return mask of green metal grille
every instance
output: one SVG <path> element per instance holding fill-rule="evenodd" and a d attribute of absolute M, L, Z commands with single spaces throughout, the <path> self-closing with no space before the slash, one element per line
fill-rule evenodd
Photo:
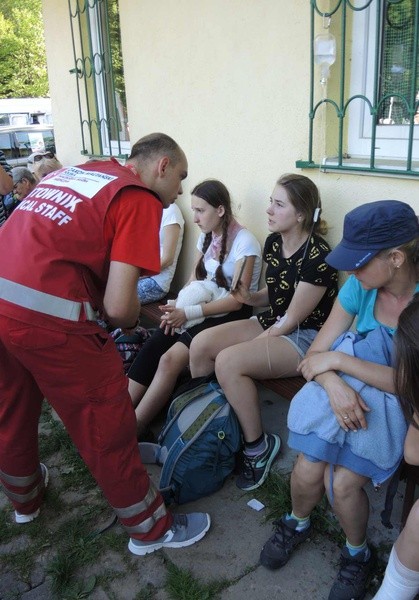
<path fill-rule="evenodd" d="M 395 175 L 419 176 L 419 70 L 418 51 L 419 29 L 419 4 L 418 0 L 320 0 L 310 0 L 311 19 L 310 98 L 308 148 L 308 159 L 295 162 L 297 167 L 329 170 L 380 173 Z M 373 67 L 373 83 L 370 94 L 349 92 L 353 51 L 353 27 L 354 13 L 364 11 L 374 12 L 376 30 L 371 32 L 371 40 L 375 40 Z M 337 52 L 336 61 L 331 70 L 331 76 L 326 88 L 320 85 L 314 50 L 315 36 L 323 31 L 326 23 L 330 24 L 329 30 L 337 39 Z M 370 134 L 369 153 L 360 157 L 351 156 L 348 151 L 348 140 L 349 128 L 358 127 L 358 123 L 350 118 L 350 107 L 354 102 L 363 103 Z M 377 156 L 377 146 L 380 142 L 381 137 L 394 130 L 397 126 L 402 133 L 402 155 L 397 157 Z"/>
<path fill-rule="evenodd" d="M 82 154 L 94 156 L 114 155 L 120 157 L 126 157 L 121 144 L 129 140 L 127 124 L 125 92 L 120 34 L 118 0 L 68 0 L 75 67 L 70 72 L 76 75 L 78 103 L 82 142 Z"/>

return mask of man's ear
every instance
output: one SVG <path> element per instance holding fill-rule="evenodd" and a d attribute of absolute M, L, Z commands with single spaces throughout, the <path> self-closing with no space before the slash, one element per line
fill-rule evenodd
<path fill-rule="evenodd" d="M 169 165 L 170 165 L 170 159 L 166 156 L 160 158 L 157 164 L 158 175 L 163 178 L 165 174 Z"/>

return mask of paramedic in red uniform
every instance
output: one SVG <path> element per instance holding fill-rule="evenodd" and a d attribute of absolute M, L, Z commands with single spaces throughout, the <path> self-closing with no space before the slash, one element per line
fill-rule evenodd
<path fill-rule="evenodd" d="M 169 206 L 182 191 L 182 181 L 187 175 L 187 162 L 184 152 L 169 136 L 155 132 L 135 143 L 124 167 L 114 160 L 90 162 L 78 167 L 64 168 L 49 175 L 21 202 L 0 230 L 0 255 L 9 259 L 0 262 L 0 483 L 15 509 L 16 523 L 27 523 L 38 516 L 48 478 L 48 469 L 38 461 L 38 423 L 44 397 L 60 417 L 81 455 L 130 537 L 129 548 L 134 554 L 143 555 L 163 547 L 180 547 L 192 544 L 204 536 L 210 525 L 209 515 L 202 513 L 174 515 L 167 511 L 161 496 L 154 487 L 140 459 L 137 445 L 135 416 L 120 358 L 113 342 L 96 322 L 98 312 L 104 315 L 113 327 L 134 328 L 141 310 L 136 291 L 139 275 L 154 275 L 160 271 L 159 229 L 163 208 Z"/>

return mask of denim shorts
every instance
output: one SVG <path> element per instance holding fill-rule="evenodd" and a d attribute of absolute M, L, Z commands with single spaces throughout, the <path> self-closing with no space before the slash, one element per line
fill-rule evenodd
<path fill-rule="evenodd" d="M 296 350 L 303 359 L 308 349 L 319 331 L 312 329 L 297 329 L 292 332 L 286 335 L 280 336 L 289 342 Z"/>
<path fill-rule="evenodd" d="M 160 288 L 160 286 L 155 282 L 153 278 L 149 277 L 147 278 L 139 279 L 137 286 L 137 291 L 141 304 L 146 304 L 160 300 L 166 295 L 166 292 Z"/>

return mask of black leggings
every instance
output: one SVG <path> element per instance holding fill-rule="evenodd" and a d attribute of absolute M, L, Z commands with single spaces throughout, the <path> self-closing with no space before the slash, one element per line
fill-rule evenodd
<path fill-rule="evenodd" d="M 160 359 L 164 353 L 168 351 L 176 342 L 182 342 L 188 349 L 194 336 L 206 329 L 232 321 L 250 318 L 252 314 L 252 307 L 243 304 L 241 309 L 237 311 L 231 312 L 224 316 L 211 318 L 207 318 L 201 323 L 189 329 L 181 334 L 165 335 L 161 329 L 157 329 L 141 348 L 128 372 L 128 377 L 138 383 L 148 387 L 151 383 L 157 370 Z"/>

